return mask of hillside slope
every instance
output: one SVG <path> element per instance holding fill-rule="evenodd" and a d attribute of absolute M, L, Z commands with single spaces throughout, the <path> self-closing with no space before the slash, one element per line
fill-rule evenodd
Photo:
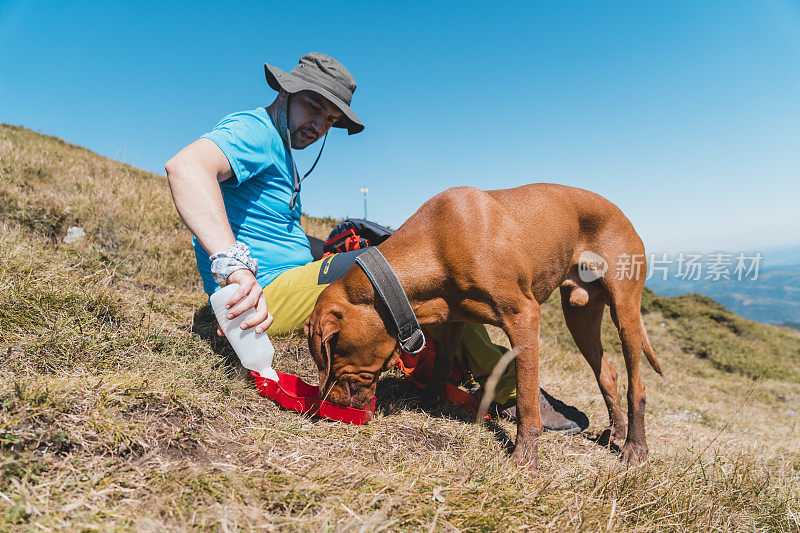
<path fill-rule="evenodd" d="M 576 350 L 561 318 L 557 294 L 545 305 L 542 332 L 542 383 L 553 394 L 587 412 L 592 423 L 587 437 L 544 436 L 540 449 L 541 471 L 518 470 L 503 450 L 516 431 L 511 424 L 478 425 L 449 405 L 431 413 L 420 409 L 417 390 L 391 372 L 380 381 L 377 418 L 363 428 L 314 420 L 280 410 L 256 394 L 225 342 L 212 337 L 213 324 L 194 268 L 188 233 L 174 211 L 165 178 L 101 157 L 85 149 L 17 127 L 0 125 L 0 524 L 0 529 L 355 529 L 561 530 L 568 529 L 659 530 L 668 528 L 725 530 L 797 530 L 800 525 L 798 423 L 800 408 L 800 333 L 744 320 L 704 296 L 660 298 L 648 291 L 644 304 L 646 326 L 666 374 L 662 379 L 646 368 L 650 462 L 627 472 L 612 453 L 592 440 L 607 423 L 604 405 L 590 370 Z M 315 380 L 315 371 L 301 335 L 276 338 L 276 367 Z M 606 320 L 603 339 L 625 391 L 624 369 L 615 332 Z M 306 230 L 324 237 L 330 221 L 304 218 Z M 70 245 L 61 242 L 70 226 L 82 226 L 87 236 Z"/>

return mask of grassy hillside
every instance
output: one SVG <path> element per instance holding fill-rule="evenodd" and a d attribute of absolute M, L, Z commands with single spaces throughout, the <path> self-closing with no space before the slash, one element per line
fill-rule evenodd
<path fill-rule="evenodd" d="M 745 321 L 705 297 L 660 298 L 648 292 L 644 304 L 646 325 L 666 375 L 662 379 L 646 368 L 650 462 L 633 470 L 624 470 L 613 453 L 592 440 L 607 423 L 604 405 L 588 367 L 576 350 L 562 321 L 556 294 L 544 307 L 542 368 L 544 385 L 552 394 L 586 411 L 593 423 L 586 436 L 545 435 L 540 448 L 541 470 L 535 473 L 518 469 L 503 450 L 516 431 L 511 424 L 478 425 L 449 405 L 432 412 L 420 409 L 418 392 L 396 374 L 387 374 L 379 384 L 377 418 L 362 428 L 311 419 L 280 410 L 256 394 L 226 344 L 210 335 L 214 327 L 194 269 L 188 234 L 174 211 L 165 179 L 101 157 L 82 148 L 20 128 L 0 126 L 0 530 L 186 529 L 349 530 L 621 530 L 706 529 L 719 531 L 796 530 L 800 527 L 798 420 L 800 409 L 800 332 Z M 276 337 L 276 368 L 298 373 L 313 383 L 315 372 L 302 337 Z M 604 341 L 615 367 L 625 376 L 617 339 L 610 324 L 605 324 Z M 331 221 L 305 218 L 307 231 L 324 237 Z M 69 245 L 62 242 L 68 226 L 81 225 L 87 237 Z"/>

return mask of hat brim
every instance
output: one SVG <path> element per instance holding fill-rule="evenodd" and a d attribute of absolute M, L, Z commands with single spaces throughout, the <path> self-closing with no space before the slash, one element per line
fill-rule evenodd
<path fill-rule="evenodd" d="M 274 90 L 278 91 L 283 90 L 291 94 L 306 90 L 312 91 L 322 96 L 328 100 L 339 109 L 343 113 L 343 117 L 333 124 L 333 127 L 347 129 L 349 135 L 355 134 L 363 131 L 365 127 L 358 118 L 349 106 L 326 89 L 318 85 L 296 77 L 274 66 L 265 63 L 265 76 L 270 87 Z"/>

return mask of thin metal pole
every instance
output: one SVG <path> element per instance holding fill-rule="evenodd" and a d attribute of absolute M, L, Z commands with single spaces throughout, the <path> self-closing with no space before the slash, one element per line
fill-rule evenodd
<path fill-rule="evenodd" d="M 364 219 L 367 219 L 367 198 L 368 188 L 362 186 L 361 191 L 363 196 L 364 210 Z"/>

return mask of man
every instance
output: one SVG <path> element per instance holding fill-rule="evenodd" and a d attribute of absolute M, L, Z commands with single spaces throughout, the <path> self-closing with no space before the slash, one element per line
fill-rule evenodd
<path fill-rule="evenodd" d="M 240 286 L 227 304 L 229 319 L 253 307 L 256 312 L 240 327 L 279 333 L 300 329 L 312 310 L 319 294 L 326 286 L 346 273 L 361 250 L 339 254 L 321 261 L 313 261 L 308 240 L 300 225 L 301 205 L 300 196 L 301 182 L 310 172 L 300 178 L 292 157 L 292 149 L 303 149 L 323 138 L 320 154 L 330 127 L 346 129 L 351 136 L 365 128 L 350 107 L 357 82 L 340 62 L 324 54 L 313 52 L 301 58 L 298 65 L 288 73 L 265 63 L 265 73 L 269 86 L 279 94 L 269 107 L 234 113 L 222 119 L 211 131 L 176 154 L 165 166 L 175 205 L 181 217 L 192 232 L 197 263 L 206 293 L 213 294 L 222 284 L 235 283 Z M 484 326 L 469 324 L 456 357 L 479 380 L 488 377 L 504 350 L 490 341 Z M 542 393 L 542 412 L 545 428 L 577 434 L 589 425 L 584 414 Z M 512 363 L 501 378 L 496 389 L 495 412 L 510 418 L 515 417 L 515 368 Z M 437 328 L 431 328 L 431 335 L 437 337 Z"/>

